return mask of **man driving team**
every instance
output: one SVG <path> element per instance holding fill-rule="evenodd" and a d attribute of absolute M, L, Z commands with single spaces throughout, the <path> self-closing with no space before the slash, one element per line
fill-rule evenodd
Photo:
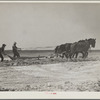
<path fill-rule="evenodd" d="M 2 47 L 0 49 L 0 53 L 1 63 L 4 59 L 3 54 L 6 55 L 4 51 L 4 50 L 6 46 L 6 44 L 2 44 Z"/>
<path fill-rule="evenodd" d="M 15 41 L 12 47 L 13 52 L 14 56 L 12 57 L 16 58 L 15 57 L 19 58 L 20 56 L 19 51 L 18 53 L 18 49 L 21 49 L 16 46 L 17 43 Z"/>

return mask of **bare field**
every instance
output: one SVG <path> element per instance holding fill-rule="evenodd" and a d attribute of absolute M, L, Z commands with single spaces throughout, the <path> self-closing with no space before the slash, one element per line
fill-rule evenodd
<path fill-rule="evenodd" d="M 20 60 L 10 61 L 6 60 L 3 62 L 1 63 L 0 61 L 0 90 L 3 91 L 61 91 L 80 91 L 94 91 L 99 92 L 100 90 L 100 52 L 90 52 L 88 58 L 84 59 L 80 58 L 81 54 L 77 60 L 75 58 L 74 61 L 68 60 L 64 58 L 64 59 L 59 58 L 55 58 L 49 59 L 50 58 L 44 59 L 39 59 L 41 60 L 33 59 L 28 59 L 28 58 L 23 60 L 19 59 Z"/>

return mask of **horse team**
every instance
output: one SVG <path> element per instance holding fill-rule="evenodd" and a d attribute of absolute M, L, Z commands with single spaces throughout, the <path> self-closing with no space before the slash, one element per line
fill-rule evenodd
<path fill-rule="evenodd" d="M 63 58 L 64 58 L 64 55 L 68 60 L 68 58 L 72 59 L 73 57 L 77 58 L 79 53 L 82 53 L 82 58 L 86 58 L 88 56 L 88 52 L 89 48 L 93 47 L 94 48 L 96 43 L 96 39 L 94 39 L 90 38 L 90 39 L 81 40 L 77 42 L 72 43 L 68 43 L 62 44 L 56 47 L 55 49 L 55 53 L 57 57 L 59 56 Z"/>
<path fill-rule="evenodd" d="M 88 56 L 88 52 L 89 48 L 93 47 L 94 48 L 96 43 L 96 39 L 94 39 L 90 38 L 90 39 L 81 40 L 77 42 L 72 43 L 68 43 L 62 44 L 56 47 L 55 49 L 55 53 L 57 57 L 60 55 L 60 57 L 64 58 L 64 55 L 68 60 L 68 58 L 72 59 L 72 57 L 78 58 L 77 57 L 79 53 L 82 53 L 83 57 L 82 55 L 82 58 L 86 58 Z M 18 52 L 18 49 L 16 45 L 16 42 L 15 42 L 12 48 L 13 48 L 14 57 L 10 57 L 9 54 L 8 57 L 13 58 L 17 57 L 18 59 L 20 56 Z M 0 49 L 0 57 L 2 62 L 4 59 L 3 55 L 2 54 L 6 55 L 8 54 L 5 54 L 4 49 L 6 45 L 4 43 Z"/>

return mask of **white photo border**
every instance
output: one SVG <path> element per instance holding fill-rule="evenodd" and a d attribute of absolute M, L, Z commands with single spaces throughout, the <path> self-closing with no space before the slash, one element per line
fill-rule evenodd
<path fill-rule="evenodd" d="M 21 92 L 0 92 L 0 99 L 100 99 L 100 92 L 55 92 L 57 91 L 53 92 L 47 92 L 49 91 L 45 92 L 47 91 L 43 92 L 36 92 L 28 91 L 30 92 L 23 91 Z M 0 3 L 9 3 L 7 4 L 12 3 L 100 3 L 100 1 L 0 1 Z"/>

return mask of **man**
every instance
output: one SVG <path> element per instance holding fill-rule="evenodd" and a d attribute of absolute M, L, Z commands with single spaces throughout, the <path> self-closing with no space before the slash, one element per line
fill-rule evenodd
<path fill-rule="evenodd" d="M 0 55 L 1 61 L 2 63 L 4 59 L 3 54 L 6 55 L 4 51 L 6 44 L 2 44 L 2 47 L 0 49 Z"/>
<path fill-rule="evenodd" d="M 17 43 L 15 41 L 14 44 L 12 47 L 14 55 L 13 57 L 15 58 L 15 57 L 19 58 L 20 56 L 19 52 L 18 54 L 18 49 L 21 49 L 16 46 Z"/>

